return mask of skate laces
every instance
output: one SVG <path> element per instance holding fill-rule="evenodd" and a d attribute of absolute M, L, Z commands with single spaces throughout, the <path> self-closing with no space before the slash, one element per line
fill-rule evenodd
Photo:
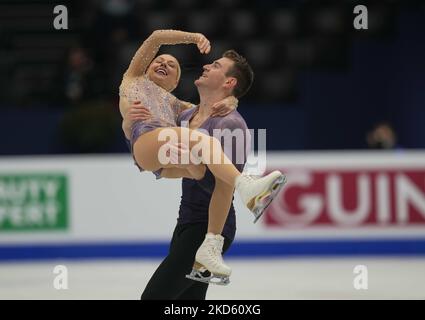
<path fill-rule="evenodd" d="M 211 259 L 213 260 L 215 264 L 219 264 L 223 263 L 222 255 L 222 252 L 220 248 L 223 241 L 222 239 L 209 239 L 208 242 L 208 251 L 207 251 L 210 258 Z"/>

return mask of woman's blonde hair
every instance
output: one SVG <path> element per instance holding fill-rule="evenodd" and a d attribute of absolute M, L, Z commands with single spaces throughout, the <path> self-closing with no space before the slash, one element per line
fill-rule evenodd
<path fill-rule="evenodd" d="M 174 90 L 178 85 L 180 80 L 181 74 L 181 69 L 179 61 L 176 58 L 177 64 L 177 78 L 176 83 L 174 87 L 174 88 L 171 89 L 170 92 Z"/>

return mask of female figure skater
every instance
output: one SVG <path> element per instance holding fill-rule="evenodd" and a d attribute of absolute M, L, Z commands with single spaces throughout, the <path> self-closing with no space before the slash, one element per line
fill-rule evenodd
<path fill-rule="evenodd" d="M 180 68 L 176 59 L 168 55 L 162 55 L 154 59 L 161 45 L 168 44 L 187 44 L 192 43 L 197 45 L 201 53 L 209 54 L 210 48 L 209 41 L 201 34 L 170 30 L 161 30 L 153 32 L 137 51 L 124 75 L 120 88 L 120 111 L 124 116 L 134 101 L 140 101 L 142 105 L 148 108 L 152 115 L 150 121 L 137 121 L 132 124 L 130 140 L 134 159 L 141 170 L 153 171 L 158 177 L 160 170 L 177 167 L 182 168 L 181 164 L 164 163 L 160 158 L 161 149 L 167 142 L 162 139 L 165 130 L 171 131 L 178 138 L 178 142 L 185 142 L 191 154 L 196 149 L 203 151 L 196 154 L 195 158 L 207 166 L 214 176 L 232 187 L 237 189 L 244 203 L 254 214 L 257 220 L 261 215 L 285 182 L 285 177 L 278 170 L 262 178 L 255 178 L 239 172 L 223 152 L 220 142 L 216 139 L 198 131 L 176 126 L 176 120 L 178 115 L 183 109 L 188 107 L 186 103 L 180 101 L 170 93 L 177 85 L 180 75 Z M 226 284 L 231 273 L 231 269 L 224 263 L 221 256 L 223 241 L 221 234 L 227 216 L 220 212 L 209 212 L 208 232 L 204 242 L 198 250 L 195 260 L 195 268 L 200 269 L 204 268 L 210 271 L 213 277 L 219 278 L 222 284 Z M 192 165 L 188 163 L 189 174 L 193 176 L 190 169 Z M 190 137 L 190 141 L 184 141 L 184 137 Z"/>

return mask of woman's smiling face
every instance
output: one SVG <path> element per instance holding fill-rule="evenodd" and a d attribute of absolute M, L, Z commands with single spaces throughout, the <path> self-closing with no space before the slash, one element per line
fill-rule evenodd
<path fill-rule="evenodd" d="M 170 92 L 174 90 L 177 86 L 180 78 L 180 67 L 179 63 L 176 58 L 171 55 L 164 54 L 155 58 L 152 62 L 148 68 L 146 73 L 148 78 L 159 86 L 166 90 Z"/>

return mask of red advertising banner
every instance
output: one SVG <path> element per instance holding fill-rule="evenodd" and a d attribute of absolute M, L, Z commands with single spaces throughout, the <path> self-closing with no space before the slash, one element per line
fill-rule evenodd
<path fill-rule="evenodd" d="M 371 169 L 363 168 L 357 170 L 349 169 L 298 169 L 282 168 L 288 178 L 288 183 L 266 212 L 264 222 L 268 226 L 278 227 L 303 228 L 315 226 L 338 227 L 355 227 L 370 226 L 383 227 L 388 226 L 395 227 L 400 226 L 425 225 L 425 169 L 392 168 L 381 170 L 375 168 Z"/>

